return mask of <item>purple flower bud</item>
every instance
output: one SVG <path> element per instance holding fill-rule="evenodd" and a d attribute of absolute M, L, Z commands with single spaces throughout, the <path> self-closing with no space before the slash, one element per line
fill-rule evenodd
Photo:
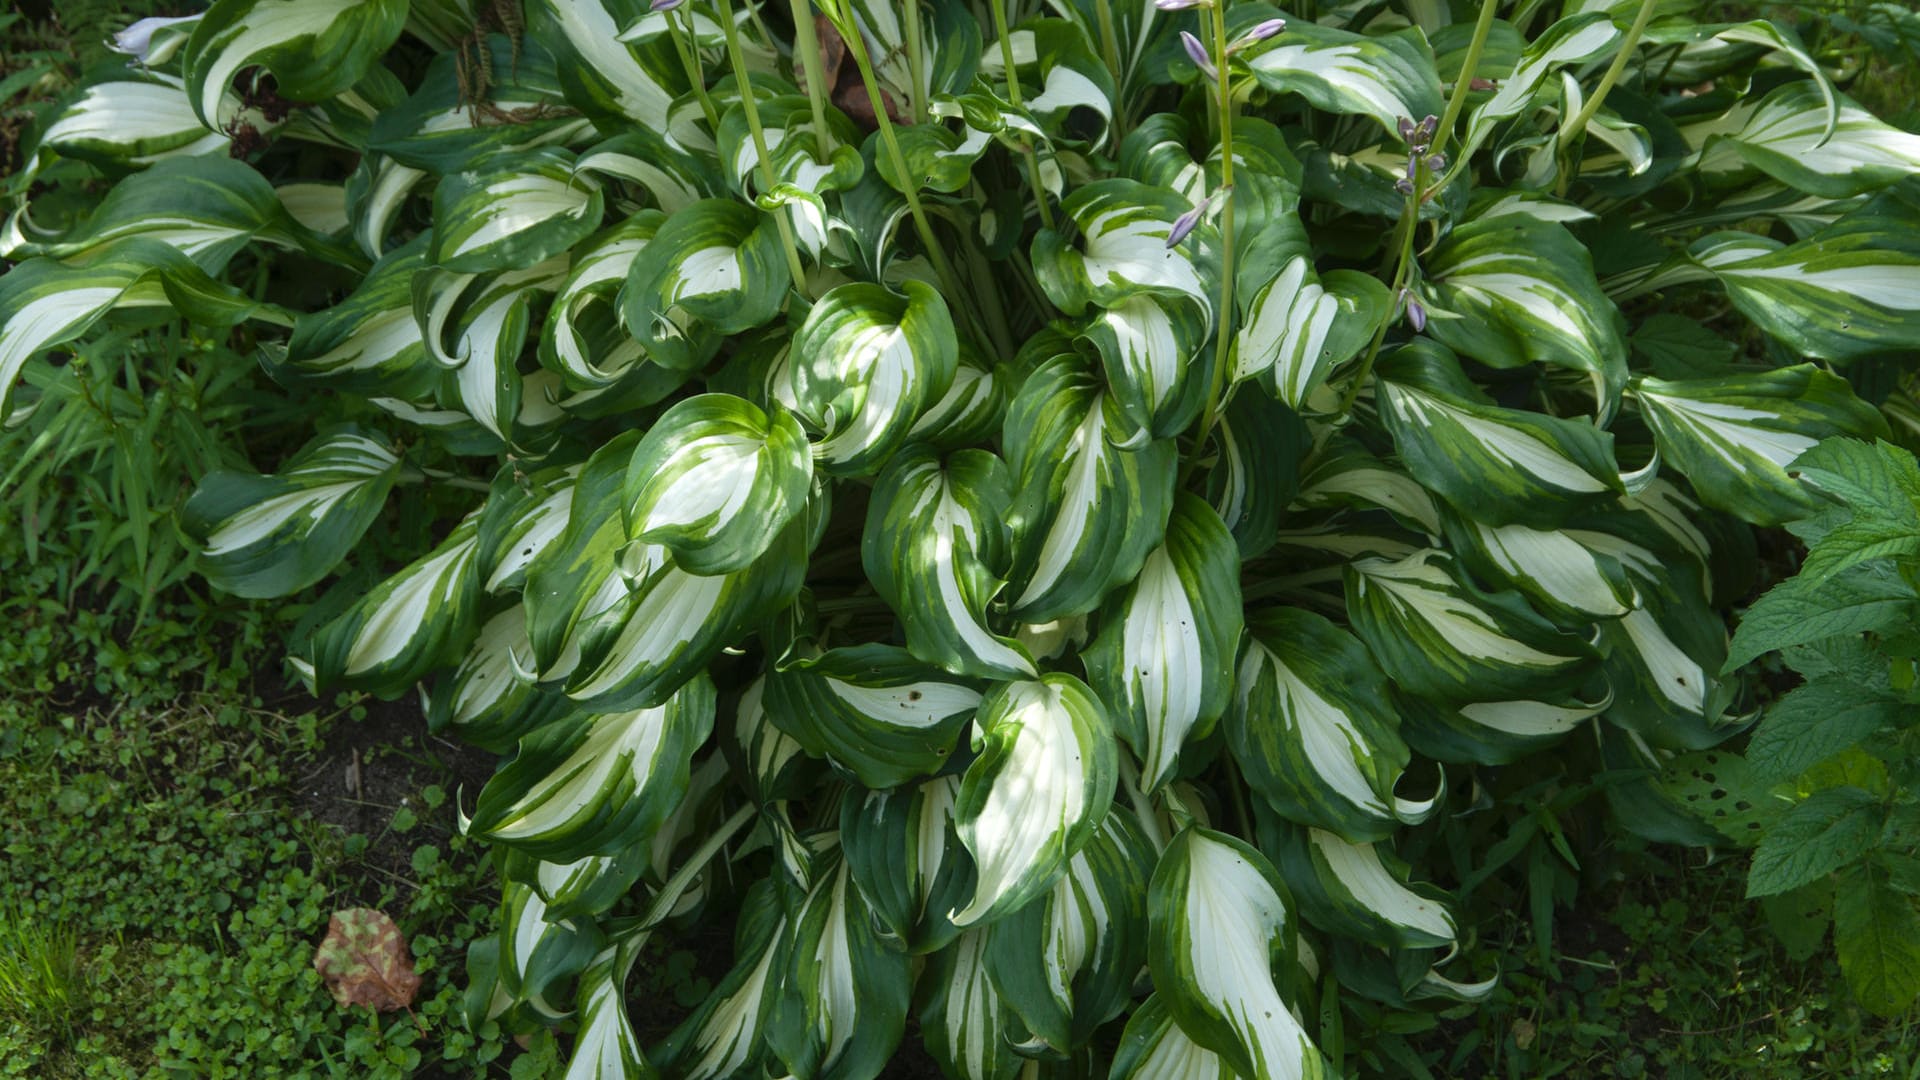
<path fill-rule="evenodd" d="M 653 13 L 668 12 L 676 9 L 684 4 L 685 0 L 651 0 L 650 9 Z"/>
<path fill-rule="evenodd" d="M 1421 122 L 1416 133 L 1423 141 L 1431 138 L 1437 130 L 1438 124 L 1438 117 L 1429 113 Z"/>
<path fill-rule="evenodd" d="M 151 51 L 151 40 L 157 32 L 168 27 L 193 22 L 201 18 L 200 14 L 174 18 L 154 17 L 140 20 L 114 35 L 107 47 L 113 51 L 133 56 L 136 63 L 145 63 Z"/>
<path fill-rule="evenodd" d="M 1411 180 L 1403 177 L 1395 182 L 1394 189 L 1404 195 L 1412 195 L 1414 191 L 1414 186 Z"/>
<path fill-rule="evenodd" d="M 1411 143 L 1415 135 L 1415 125 L 1411 119 L 1403 116 L 1397 120 L 1397 131 L 1403 142 Z"/>
<path fill-rule="evenodd" d="M 1166 248 L 1171 249 L 1177 246 L 1197 228 L 1210 208 L 1217 192 L 1209 195 L 1198 204 L 1178 217 L 1171 227 L 1166 242 Z"/>
<path fill-rule="evenodd" d="M 1248 47 L 1276 36 L 1284 31 L 1287 24 L 1285 19 L 1275 18 L 1262 21 L 1254 26 L 1232 45 L 1233 49 Z"/>
<path fill-rule="evenodd" d="M 1218 73 L 1211 60 L 1206 49 L 1196 36 L 1187 31 L 1181 31 L 1180 36 L 1188 57 L 1208 80 L 1217 81 Z"/>
<path fill-rule="evenodd" d="M 1155 7 L 1159 10 L 1165 12 L 1175 12 L 1187 10 L 1207 4 L 1210 0 L 1155 0 Z"/>
<path fill-rule="evenodd" d="M 1440 173 L 1445 169 L 1447 162 L 1446 156 L 1437 153 L 1428 156 L 1425 160 L 1425 164 L 1428 170 L 1435 173 Z"/>
<path fill-rule="evenodd" d="M 1428 319 L 1426 310 L 1417 298 L 1408 290 L 1402 290 L 1406 305 L 1406 313 L 1408 321 L 1416 333 L 1424 332 L 1426 328 Z"/>

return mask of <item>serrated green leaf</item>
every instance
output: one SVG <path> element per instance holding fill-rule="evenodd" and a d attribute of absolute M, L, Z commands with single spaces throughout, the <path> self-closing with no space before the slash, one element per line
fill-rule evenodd
<path fill-rule="evenodd" d="M 1806 885 L 1860 858 L 1878 837 L 1884 817 L 1879 798 L 1853 786 L 1818 790 L 1783 815 L 1766 830 L 1754 854 L 1745 893 L 1749 898 L 1776 894 Z"/>
<path fill-rule="evenodd" d="M 1862 685 L 1851 679 L 1831 676 L 1813 679 L 1778 699 L 1766 710 L 1745 754 L 1756 773 L 1770 779 L 1787 780 L 1855 745 L 1882 728 L 1893 725 L 1910 713 L 1911 708 L 1891 693 Z"/>
<path fill-rule="evenodd" d="M 1879 631 L 1905 625 L 1912 617 L 1914 603 L 1920 598 L 1907 582 L 1874 567 L 1864 565 L 1820 583 L 1797 576 L 1774 586 L 1753 603 L 1739 621 L 1723 671 L 1731 671 L 1768 651 L 1863 631 Z"/>

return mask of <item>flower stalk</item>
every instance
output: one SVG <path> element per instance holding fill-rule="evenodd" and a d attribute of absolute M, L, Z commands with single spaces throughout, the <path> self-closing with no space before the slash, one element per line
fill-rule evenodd
<path fill-rule="evenodd" d="M 790 6 L 795 30 L 794 50 L 797 54 L 806 82 L 818 160 L 825 164 L 830 155 L 832 148 L 825 110 L 826 95 L 828 91 L 818 38 L 808 0 L 791 0 Z"/>
<path fill-rule="evenodd" d="M 763 194 L 771 193 L 779 182 L 773 166 L 745 61 L 738 39 L 738 34 L 729 0 L 717 0 L 718 11 L 743 111 L 756 152 Z M 786 208 L 778 208 L 773 213 L 787 259 L 794 289 L 806 296 L 807 280 Z"/>
<path fill-rule="evenodd" d="M 1022 108 L 1022 96 L 1005 8 L 1006 0 L 990 0 L 989 6 L 1000 45 L 1003 67 L 1006 78 L 1009 102 L 1017 109 Z M 1021 133 L 1019 144 L 1043 227 L 1050 230 L 1056 226 L 1044 185 L 1037 154 L 1028 135 Z"/>

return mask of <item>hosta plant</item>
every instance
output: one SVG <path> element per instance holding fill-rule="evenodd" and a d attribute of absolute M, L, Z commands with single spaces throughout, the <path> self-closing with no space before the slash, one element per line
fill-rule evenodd
<path fill-rule="evenodd" d="M 731 0 L 218 0 L 203 15 L 122 34 L 135 65 L 102 72 L 42 123 L 29 170 L 82 159 L 119 180 L 85 215 L 13 207 L 0 290 L 0 382 L 98 324 L 169 310 L 213 328 L 252 323 L 267 372 L 313 407 L 314 439 L 268 473 L 206 475 L 183 518 L 213 583 L 246 596 L 288 595 L 327 580 L 386 511 L 434 541 L 375 587 L 350 577 L 319 601 L 295 663 L 316 688 L 423 694 L 433 728 L 503 754 L 500 770 L 462 803 L 501 867 L 503 933 L 470 955 L 472 1021 L 566 1034 L 573 1076 L 880 1076 L 910 1029 L 950 1076 L 1305 1077 L 1383 1065 L 1371 1045 L 1346 1045 L 1344 1014 L 1434 1008 L 1488 992 L 1455 957 L 1472 945 L 1433 868 L 1401 858 L 1402 841 L 1475 807 L 1483 770 L 1591 759 L 1616 770 L 1615 803 L 1644 831 L 1687 838 L 1684 779 L 1663 765 L 1738 732 L 1755 699 L 1727 661 L 1727 612 L 1753 580 L 1753 534 L 1827 505 L 1789 464 L 1822 438 L 1884 435 L 1889 364 L 1920 337 L 1920 139 L 1875 120 L 1784 25 L 1701 21 L 1689 3 L 1353 3 L 1282 11 L 1262 2 Z M 671 1033 L 625 987 L 643 942 L 707 920 L 733 925 L 732 969 Z"/>

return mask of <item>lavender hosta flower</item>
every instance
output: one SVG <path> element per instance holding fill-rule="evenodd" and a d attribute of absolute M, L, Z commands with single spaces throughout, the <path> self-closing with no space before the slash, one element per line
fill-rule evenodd
<path fill-rule="evenodd" d="M 1169 232 L 1166 242 L 1166 248 L 1171 249 L 1177 246 L 1198 227 L 1209 211 L 1216 198 L 1223 198 L 1230 195 L 1231 188 L 1223 188 L 1208 195 L 1198 204 L 1177 218 Z"/>
<path fill-rule="evenodd" d="M 1217 81 L 1218 73 L 1204 45 L 1189 31 L 1181 31 L 1180 37 L 1188 57 L 1209 81 Z"/>
<path fill-rule="evenodd" d="M 682 6 L 686 0 L 652 0 L 649 10 L 655 13 L 672 11 Z"/>
<path fill-rule="evenodd" d="M 159 31 L 171 26 L 194 22 L 201 18 L 200 14 L 172 18 L 154 17 L 139 20 L 113 36 L 107 47 L 113 51 L 132 56 L 136 63 L 143 64 L 147 62 L 151 52 L 153 36 Z"/>
<path fill-rule="evenodd" d="M 1210 0 L 1155 0 L 1154 4 L 1155 8 L 1163 12 L 1177 12 L 1203 6 L 1210 6 Z"/>
<path fill-rule="evenodd" d="M 1252 46 L 1276 36 L 1286 30 L 1286 19 L 1274 18 L 1259 22 L 1228 47 L 1228 52 L 1234 52 Z"/>
<path fill-rule="evenodd" d="M 1427 311 L 1410 289 L 1403 289 L 1402 293 L 1406 306 L 1406 315 L 1409 323 L 1416 333 L 1424 332 L 1428 323 Z"/>

